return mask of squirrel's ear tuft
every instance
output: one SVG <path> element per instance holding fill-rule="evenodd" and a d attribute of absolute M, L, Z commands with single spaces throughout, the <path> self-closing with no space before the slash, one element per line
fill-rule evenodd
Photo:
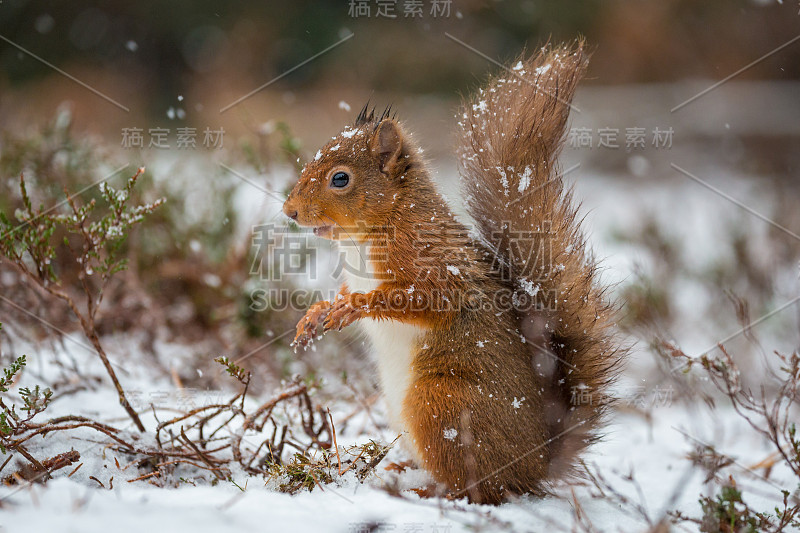
<path fill-rule="evenodd" d="M 370 151 L 377 157 L 382 172 L 389 174 L 393 171 L 402 153 L 403 143 L 402 135 L 398 124 L 393 119 L 384 119 L 379 123 L 374 132 L 370 141 Z"/>

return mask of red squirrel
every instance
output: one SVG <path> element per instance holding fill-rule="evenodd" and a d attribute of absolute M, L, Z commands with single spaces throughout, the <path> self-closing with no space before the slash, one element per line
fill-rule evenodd
<path fill-rule="evenodd" d="M 554 481 L 574 473 L 577 456 L 595 439 L 610 399 L 607 390 L 623 353 L 615 339 L 614 314 L 577 219 L 571 191 L 564 186 L 557 159 L 563 144 L 571 99 L 588 61 L 582 41 L 573 45 L 541 49 L 537 55 L 520 58 L 464 104 L 458 117 L 460 170 L 469 214 L 475 220 L 472 230 L 459 220 L 439 193 L 419 149 L 403 125 L 388 110 L 379 116 L 365 106 L 352 126 L 339 133 L 307 163 L 283 207 L 284 213 L 302 227 L 311 227 L 317 236 L 338 241 L 352 265 L 335 300 L 314 303 L 298 324 L 295 345 L 304 347 L 321 334 L 359 322 L 376 352 L 378 375 L 392 427 L 403 433 L 410 455 L 455 497 L 464 496 L 475 502 L 499 503 L 512 494 L 546 494 Z"/>

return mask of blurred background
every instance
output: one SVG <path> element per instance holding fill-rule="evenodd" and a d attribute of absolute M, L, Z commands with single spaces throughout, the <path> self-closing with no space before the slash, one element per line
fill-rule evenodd
<path fill-rule="evenodd" d="M 779 89 L 800 76 L 800 46 L 790 46 L 737 75 L 735 82 L 750 82 L 738 92 L 709 95 L 676 115 L 668 111 L 707 85 L 689 86 L 690 81 L 719 81 L 798 35 L 798 2 L 765 0 L 584 1 L 580 2 L 467 0 L 268 2 L 152 1 L 130 2 L 61 2 L 6 0 L 0 6 L 0 62 L 2 66 L 0 116 L 5 129 L 24 127 L 51 117 L 61 102 L 72 101 L 76 128 L 115 140 L 123 127 L 162 126 L 224 127 L 232 140 L 271 120 L 286 122 L 310 147 L 324 140 L 370 98 L 379 105 L 392 101 L 430 146 L 445 150 L 458 96 L 472 89 L 496 67 L 490 60 L 506 63 L 523 49 L 584 36 L 595 51 L 584 88 L 593 97 L 586 112 L 600 113 L 609 126 L 624 127 L 634 105 L 649 105 L 647 119 L 664 123 L 690 121 L 692 130 L 679 132 L 684 142 L 689 134 L 744 139 L 749 149 L 773 140 L 769 159 L 777 171 L 787 171 L 781 160 L 797 152 L 785 136 L 797 134 L 796 93 Z M 55 71 L 56 66 L 127 108 L 123 110 Z M 219 110 L 279 76 L 283 77 L 224 113 Z M 613 89 L 619 97 L 610 108 L 601 89 Z M 643 86 L 645 93 L 623 93 L 624 86 Z M 328 50 L 300 68 L 292 69 L 323 51 Z M 776 82 L 768 88 L 758 81 Z"/>
<path fill-rule="evenodd" d="M 252 226 L 269 221 L 280 222 L 280 197 L 296 178 L 298 165 L 355 116 L 368 99 L 380 108 L 391 103 L 424 146 L 448 195 L 457 197 L 457 165 L 452 152 L 455 115 L 460 99 L 523 50 L 584 36 L 594 52 L 587 77 L 578 92 L 563 161 L 583 203 L 587 229 L 625 310 L 622 324 L 644 354 L 659 339 L 675 339 L 689 352 L 702 350 L 785 304 L 797 293 L 800 219 L 800 6 L 795 0 L 658 0 L 514 1 L 438 0 L 277 2 L 211 1 L 71 2 L 4 0 L 0 4 L 0 208 L 13 211 L 20 203 L 16 180 L 21 172 L 55 202 L 63 186 L 75 191 L 127 163 L 127 176 L 139 165 L 148 166 L 142 197 L 166 196 L 169 201 L 127 244 L 132 257 L 130 272 L 106 300 L 105 333 L 145 329 L 144 345 L 154 354 L 165 340 L 209 344 L 208 353 L 246 354 L 258 349 L 256 358 L 275 380 L 295 371 L 313 372 L 324 366 L 353 373 L 362 365 L 360 343 L 353 336 L 327 342 L 329 359 L 314 354 L 293 356 L 286 337 L 262 349 L 265 340 L 291 329 L 301 311 L 253 310 L 252 291 L 262 282 L 249 274 Z M 743 353 L 797 348 L 800 317 L 795 304 L 760 326 L 770 339 L 766 348 L 750 337 Z M 69 320 L 21 288 L 12 273 L 0 277 L 0 287 L 59 324 Z M 188 372 L 181 379 L 202 384 L 202 378 Z"/>

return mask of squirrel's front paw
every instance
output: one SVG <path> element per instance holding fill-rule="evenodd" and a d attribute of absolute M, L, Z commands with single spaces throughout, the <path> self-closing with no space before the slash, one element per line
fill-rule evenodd
<path fill-rule="evenodd" d="M 360 305 L 356 305 L 352 298 L 346 297 L 338 300 L 334 303 L 323 323 L 323 333 L 333 329 L 340 330 L 356 321 L 364 316 L 364 308 Z"/>
<path fill-rule="evenodd" d="M 321 301 L 311 306 L 304 316 L 298 323 L 296 329 L 296 335 L 292 344 L 295 348 L 299 346 L 304 348 L 313 341 L 316 336 L 320 324 L 328 315 L 332 308 L 331 302 L 326 301 Z"/>

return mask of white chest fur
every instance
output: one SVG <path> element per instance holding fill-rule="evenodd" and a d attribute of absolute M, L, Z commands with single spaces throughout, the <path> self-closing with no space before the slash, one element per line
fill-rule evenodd
<path fill-rule="evenodd" d="M 387 405 L 389 420 L 392 428 L 398 432 L 407 431 L 401 417 L 402 404 L 410 386 L 414 356 L 419 349 L 419 345 L 424 329 L 417 326 L 392 320 L 375 320 L 366 318 L 358 322 L 371 342 L 376 360 L 381 388 Z M 352 244 L 344 244 L 340 247 L 348 264 L 345 269 L 348 286 L 351 292 L 368 292 L 374 290 L 381 282 L 373 277 L 374 272 L 368 262 L 369 251 L 368 246 L 357 247 Z"/>

